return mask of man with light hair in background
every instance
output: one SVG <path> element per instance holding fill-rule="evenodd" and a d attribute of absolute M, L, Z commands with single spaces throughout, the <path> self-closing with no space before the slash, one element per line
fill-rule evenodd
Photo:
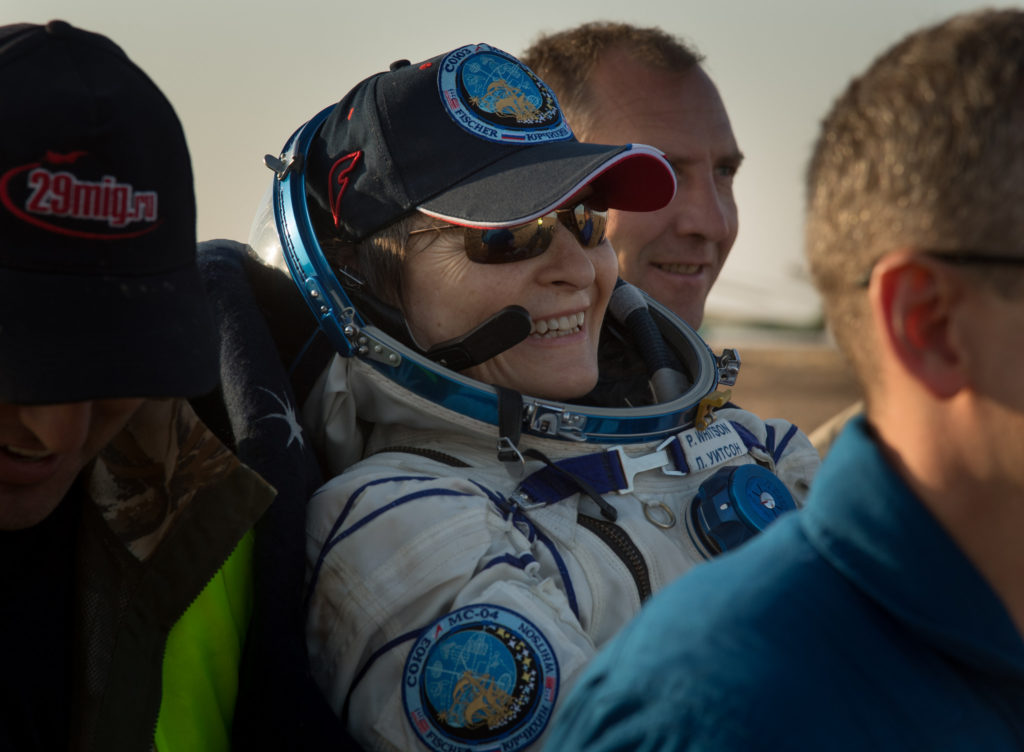
<path fill-rule="evenodd" d="M 641 28 L 621 23 L 595 22 L 539 37 L 521 59 L 552 87 L 578 139 L 594 143 L 645 143 L 662 150 L 676 171 L 678 190 L 672 203 L 657 212 L 638 213 L 610 210 L 608 234 L 617 253 L 621 276 L 645 291 L 697 329 L 702 323 L 707 295 L 720 272 L 737 235 L 738 217 L 732 184 L 743 157 L 737 145 L 723 101 L 701 64 L 703 57 L 684 42 L 658 28 Z"/>
<path fill-rule="evenodd" d="M 816 476 L 806 505 L 731 555 L 698 567 L 653 598 L 637 618 L 594 661 L 564 706 L 549 749 L 624 750 L 1005 750 L 1024 749 L 1024 548 L 1019 544 L 1024 515 L 1024 347 L 1024 10 L 988 10 L 960 16 L 910 35 L 876 60 L 838 99 L 822 126 L 808 172 L 807 252 L 829 321 L 865 392 L 866 412 L 846 425 Z"/>
<path fill-rule="evenodd" d="M 553 88 L 579 140 L 597 143 L 648 143 L 662 150 L 677 172 L 678 188 L 674 202 L 657 212 L 635 213 L 612 210 L 609 214 L 609 236 L 617 254 L 621 277 L 641 288 L 697 329 L 703 322 L 706 301 L 738 234 L 738 213 L 732 185 L 742 159 L 722 98 L 701 64 L 705 58 L 689 44 L 659 28 L 608 22 L 592 22 L 539 37 L 521 58 Z M 863 407 L 859 402 L 824 423 L 809 438 L 823 456 L 844 422 Z"/>

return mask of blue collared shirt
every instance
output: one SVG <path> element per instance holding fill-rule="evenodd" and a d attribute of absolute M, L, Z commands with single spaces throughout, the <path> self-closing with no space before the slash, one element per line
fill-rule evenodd
<path fill-rule="evenodd" d="M 843 431 L 816 477 L 805 510 L 789 514 L 740 550 L 698 567 L 654 597 L 643 611 L 593 662 L 559 712 L 546 749 L 554 751 L 680 750 L 717 752 L 763 750 L 1024 750 L 1024 643 L 1001 602 L 945 531 L 883 459 L 861 417 Z"/>

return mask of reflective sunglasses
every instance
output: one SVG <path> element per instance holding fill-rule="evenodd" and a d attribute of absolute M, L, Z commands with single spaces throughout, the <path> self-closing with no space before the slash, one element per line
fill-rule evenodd
<path fill-rule="evenodd" d="M 433 231 L 460 230 L 464 231 L 464 246 L 467 257 L 473 262 L 485 264 L 509 263 L 533 258 L 542 254 L 550 247 L 559 223 L 567 228 L 584 248 L 594 248 L 604 240 L 607 221 L 607 212 L 593 209 L 581 202 L 573 206 L 556 210 L 533 221 L 520 225 L 504 228 L 477 228 L 446 224 L 410 231 L 410 235 Z"/>

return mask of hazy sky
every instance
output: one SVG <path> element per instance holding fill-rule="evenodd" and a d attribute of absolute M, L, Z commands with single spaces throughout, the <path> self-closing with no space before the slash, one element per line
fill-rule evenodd
<path fill-rule="evenodd" d="M 738 240 L 710 299 L 708 311 L 796 324 L 816 319 L 818 298 L 804 279 L 801 240 L 802 175 L 820 118 L 853 74 L 859 73 L 877 54 L 911 30 L 959 12 L 989 5 L 965 0 L 661 0 L 527 0 L 519 3 L 488 0 L 362 0 L 2 0 L 0 22 L 46 21 L 56 17 L 112 37 L 163 89 L 181 116 L 190 146 L 196 179 L 200 239 L 227 237 L 243 240 L 272 173 L 261 164 L 264 153 L 277 153 L 290 134 L 317 111 L 337 101 L 353 84 L 402 57 L 417 61 L 468 43 L 484 42 L 518 55 L 539 32 L 559 30 L 589 20 L 614 20 L 661 27 L 688 40 L 707 56 L 705 66 L 720 89 L 746 160 L 735 182 L 741 220 Z"/>

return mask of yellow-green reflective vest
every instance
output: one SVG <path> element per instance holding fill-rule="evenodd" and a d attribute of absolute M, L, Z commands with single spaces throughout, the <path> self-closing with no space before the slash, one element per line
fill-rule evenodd
<path fill-rule="evenodd" d="M 253 602 L 252 566 L 254 535 L 250 529 L 225 563 L 173 627 L 167 639 L 162 671 L 162 692 L 154 745 L 159 752 L 229 752 L 232 721 L 238 689 L 239 669 Z"/>

